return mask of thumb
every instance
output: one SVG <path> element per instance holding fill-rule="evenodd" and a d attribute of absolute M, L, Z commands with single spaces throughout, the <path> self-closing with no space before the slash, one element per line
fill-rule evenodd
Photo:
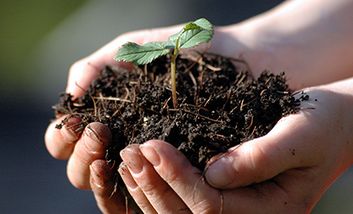
<path fill-rule="evenodd" d="M 216 188 L 226 189 L 229 188 L 234 188 L 264 181 L 270 179 L 283 172 L 289 169 L 298 167 L 304 162 L 303 158 L 304 153 L 302 151 L 298 155 L 298 139 L 296 134 L 298 130 L 288 133 L 288 131 L 284 133 L 274 130 L 265 136 L 246 142 L 239 146 L 231 149 L 226 153 L 214 161 L 210 163 L 205 172 L 205 178 L 210 185 Z"/>

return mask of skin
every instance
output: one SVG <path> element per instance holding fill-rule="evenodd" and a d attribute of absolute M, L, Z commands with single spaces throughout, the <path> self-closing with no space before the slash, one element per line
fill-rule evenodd
<path fill-rule="evenodd" d="M 205 180 L 202 180 L 202 172 L 190 165 L 186 158 L 168 143 L 154 140 L 149 141 L 142 145 L 131 145 L 121 152 L 123 163 L 119 168 L 119 172 L 136 202 L 145 213 L 235 213 L 281 213 L 306 213 L 310 211 L 330 185 L 340 175 L 353 164 L 353 123 L 353 114 L 350 108 L 353 103 L 353 70 L 353 31 L 351 25 L 353 4 L 353 0 L 310 0 L 291 0 L 270 11 L 238 24 L 216 28 L 214 38 L 210 46 L 199 47 L 215 53 L 244 59 L 248 62 L 255 77 L 264 69 L 268 69 L 277 74 L 285 69 L 290 87 L 294 89 L 303 89 L 310 96 L 310 100 L 304 103 L 299 113 L 282 118 L 269 134 L 245 143 L 220 157 L 214 159 L 205 173 Z M 104 159 L 105 147 L 110 143 L 111 135 L 107 127 L 99 123 L 92 123 L 82 129 L 78 125 L 79 119 L 73 118 L 60 130 L 54 128 L 66 115 L 58 115 L 57 120 L 50 124 L 45 135 L 45 143 L 50 154 L 55 158 L 68 160 L 67 172 L 70 182 L 79 189 L 92 189 L 98 205 L 103 213 L 126 213 L 127 209 L 123 197 L 118 192 L 113 194 L 112 172 Z M 113 61 L 113 56 L 118 48 L 127 41 L 141 43 L 162 40 L 181 29 L 177 26 L 166 28 L 134 32 L 122 35 L 93 54 L 77 62 L 71 67 L 66 91 L 77 97 L 83 95 L 84 91 L 105 65 L 130 67 L 125 63 L 117 63 Z"/>

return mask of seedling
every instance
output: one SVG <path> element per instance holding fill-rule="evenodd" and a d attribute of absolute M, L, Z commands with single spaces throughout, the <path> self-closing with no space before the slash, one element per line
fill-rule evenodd
<path fill-rule="evenodd" d="M 171 73 L 172 102 L 175 109 L 178 105 L 177 101 L 176 82 L 176 59 L 179 54 L 181 49 L 187 48 L 191 48 L 203 43 L 209 42 L 212 38 L 213 34 L 213 26 L 206 18 L 202 18 L 195 21 L 187 23 L 180 32 L 169 37 L 168 41 L 156 42 L 151 42 L 141 45 L 131 42 L 124 44 L 118 51 L 115 57 L 115 61 L 120 61 L 131 62 L 138 65 L 148 64 L 159 57 L 169 54 L 171 55 L 170 71 Z"/>

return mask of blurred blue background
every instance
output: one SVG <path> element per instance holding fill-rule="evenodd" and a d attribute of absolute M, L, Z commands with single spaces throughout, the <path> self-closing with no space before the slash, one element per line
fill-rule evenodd
<path fill-rule="evenodd" d="M 53 116 L 51 106 L 56 103 L 59 93 L 63 91 L 65 87 L 68 69 L 73 62 L 89 54 L 122 33 L 132 30 L 170 25 L 184 22 L 204 16 L 217 25 L 224 25 L 240 21 L 267 10 L 282 2 L 281 0 L 250 0 L 246 1 L 234 0 L 221 1 L 209 0 L 180 0 L 176 1 L 166 0 L 151 0 L 147 1 L 127 0 L 63 0 L 59 1 L 49 0 L 30 0 L 24 1 L 16 0 L 8 1 L 0 0 L 0 114 L 0 213 L 99 213 L 92 195 L 89 191 L 80 191 L 71 186 L 66 177 L 66 162 L 55 160 L 49 156 L 45 148 L 43 138 L 46 127 Z M 329 190 L 314 211 L 314 213 L 353 213 L 353 173 L 351 169 Z"/>

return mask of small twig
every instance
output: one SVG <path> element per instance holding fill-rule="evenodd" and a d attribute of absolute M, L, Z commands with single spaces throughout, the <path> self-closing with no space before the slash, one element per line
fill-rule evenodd
<path fill-rule="evenodd" d="M 252 130 L 252 131 L 247 139 L 249 140 L 253 138 L 256 127 L 255 125 Z"/>
<path fill-rule="evenodd" d="M 235 107 L 231 109 L 231 111 L 227 114 L 232 114 L 237 108 L 237 106 L 235 106 Z"/>
<path fill-rule="evenodd" d="M 130 93 L 129 89 L 125 86 L 124 88 L 126 92 L 126 96 L 125 96 L 124 100 L 127 100 L 128 97 L 130 97 Z"/>
<path fill-rule="evenodd" d="M 209 96 L 209 97 L 203 105 L 205 108 L 206 106 L 210 101 L 212 97 L 212 95 Z"/>
<path fill-rule="evenodd" d="M 246 77 L 245 73 L 244 75 L 242 75 L 240 79 L 236 81 L 237 82 L 233 84 L 235 85 L 238 85 L 238 83 L 243 82 Z M 238 90 L 238 88 L 235 89 Z"/>
<path fill-rule="evenodd" d="M 287 91 L 277 91 L 279 90 L 275 91 L 280 94 L 283 94 L 286 95 L 290 93 Z"/>
<path fill-rule="evenodd" d="M 162 109 L 165 109 L 168 105 L 169 100 L 170 102 L 171 97 L 169 97 L 164 103 Z"/>
<path fill-rule="evenodd" d="M 104 102 L 101 102 L 101 105 L 104 111 L 106 111 L 106 107 Z M 104 100 L 101 98 L 105 97 L 101 94 L 103 93 L 99 93 L 100 100 Z"/>
<path fill-rule="evenodd" d="M 117 101 L 122 102 L 126 102 L 131 103 L 131 101 L 129 100 L 116 97 L 93 97 L 94 99 L 103 100 Z"/>
<path fill-rule="evenodd" d="M 224 103 L 222 107 L 222 111 L 224 111 L 226 106 L 229 101 L 231 95 L 231 91 L 232 87 L 230 87 L 227 91 L 226 97 L 226 101 Z"/>
<path fill-rule="evenodd" d="M 268 89 L 263 89 L 260 93 L 259 95 L 262 96 L 267 90 Z"/>
<path fill-rule="evenodd" d="M 195 78 L 191 72 L 189 72 L 189 76 L 192 81 L 194 85 L 195 89 L 197 89 L 197 82 Z"/>
<path fill-rule="evenodd" d="M 94 114 L 94 116 L 97 116 L 97 107 L 95 99 L 90 95 L 89 95 L 93 102 Z"/>
<path fill-rule="evenodd" d="M 205 62 L 205 67 L 206 67 L 212 71 L 215 72 L 223 70 L 222 69 L 218 67 L 215 67 L 209 64 L 206 64 Z"/>
<path fill-rule="evenodd" d="M 253 118 L 255 117 L 251 116 L 250 124 L 245 128 L 248 129 L 253 125 Z"/>
<path fill-rule="evenodd" d="M 168 111 L 175 112 L 179 111 L 181 109 L 176 109 L 172 108 L 174 109 L 168 109 Z"/>
<path fill-rule="evenodd" d="M 83 107 L 86 105 L 83 103 L 75 103 L 74 101 L 73 106 L 78 107 Z"/>
<path fill-rule="evenodd" d="M 147 80 L 148 73 L 147 64 L 144 65 L 144 70 L 143 71 L 145 72 L 143 72 L 145 80 L 146 82 Z"/>
<path fill-rule="evenodd" d="M 188 56 L 189 59 L 193 61 L 198 63 L 199 65 L 204 66 L 212 71 L 214 71 L 214 72 L 222 70 L 221 68 L 217 67 L 215 67 L 205 62 L 204 62 L 203 58 L 204 52 L 203 54 L 199 52 L 194 52 L 198 54 L 199 55 L 195 57 L 194 55 L 190 54 Z M 191 68 L 194 64 L 191 66 L 190 66 Z"/>
<path fill-rule="evenodd" d="M 240 113 L 242 111 L 244 106 L 245 106 L 244 103 L 244 99 L 242 99 L 240 106 Z"/>

